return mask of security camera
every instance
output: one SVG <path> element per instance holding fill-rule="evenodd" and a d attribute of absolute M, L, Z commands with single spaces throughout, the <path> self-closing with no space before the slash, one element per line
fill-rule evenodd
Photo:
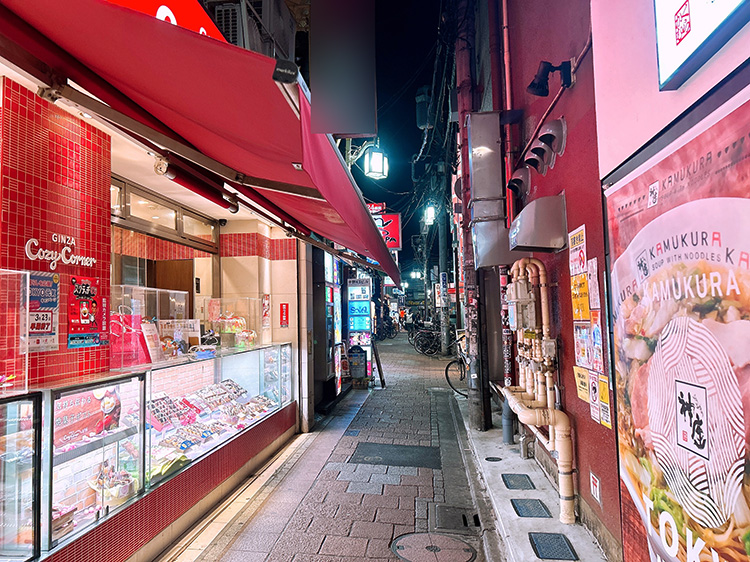
<path fill-rule="evenodd" d="M 226 220 L 228 219 L 219 219 L 218 224 L 222 227 L 226 226 L 228 221 Z"/>

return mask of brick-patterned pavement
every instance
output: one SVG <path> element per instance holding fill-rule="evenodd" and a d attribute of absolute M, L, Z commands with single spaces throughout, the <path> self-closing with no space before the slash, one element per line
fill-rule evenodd
<path fill-rule="evenodd" d="M 379 345 L 387 386 L 385 390 L 353 391 L 316 430 L 317 435 L 303 451 L 288 461 L 282 475 L 269 481 L 268 488 L 234 518 L 219 537 L 197 559 L 208 562 L 337 562 L 371 560 L 399 560 L 390 550 L 392 540 L 407 533 L 426 532 L 435 524 L 429 517 L 431 503 L 471 508 L 471 497 L 451 413 L 452 396 L 444 379 L 445 360 L 421 356 L 408 345 L 405 335 Z M 390 445 L 439 447 L 442 469 L 349 462 L 358 445 L 363 442 Z"/>

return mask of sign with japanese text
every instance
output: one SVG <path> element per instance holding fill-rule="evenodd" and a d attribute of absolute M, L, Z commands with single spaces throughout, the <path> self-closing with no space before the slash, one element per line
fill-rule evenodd
<path fill-rule="evenodd" d="M 368 203 L 366 204 L 369 212 L 372 214 L 378 214 L 384 212 L 386 209 L 386 203 L 382 202 L 384 203 Z"/>
<path fill-rule="evenodd" d="M 402 250 L 401 216 L 400 212 L 392 214 L 385 214 L 373 215 L 373 218 L 387 246 L 391 250 Z"/>
<path fill-rule="evenodd" d="M 106 298 L 101 297 L 101 286 L 99 278 L 85 277 L 77 277 L 73 276 L 69 287 L 68 308 L 68 349 L 76 348 L 95 347 L 108 344 L 108 304 Z"/>
<path fill-rule="evenodd" d="M 261 322 L 261 326 L 263 329 L 267 329 L 271 327 L 271 311 L 270 294 L 263 294 L 261 301 L 261 311 L 262 315 Z"/>
<path fill-rule="evenodd" d="M 58 273 L 36 272 L 30 272 L 29 319 L 29 351 L 38 352 L 58 350 L 60 290 L 60 278 Z"/>
<path fill-rule="evenodd" d="M 289 303 L 280 303 L 280 328 L 289 328 Z"/>
<path fill-rule="evenodd" d="M 571 276 L 581 274 L 586 272 L 587 262 L 585 227 L 584 224 L 572 232 L 568 234 L 569 260 L 569 267 Z"/>
<path fill-rule="evenodd" d="M 746 560 L 750 554 L 750 503 L 746 467 L 750 466 L 748 422 L 750 415 L 750 257 L 750 94 L 744 92 L 727 102 L 606 191 L 610 253 L 611 301 L 620 475 L 623 507 L 624 562 L 691 562 L 695 560 Z"/>
<path fill-rule="evenodd" d="M 588 282 L 586 273 L 571 276 L 571 292 L 573 312 L 573 319 L 577 321 L 589 320 L 590 316 L 589 299 Z"/>
<path fill-rule="evenodd" d="M 589 402 L 589 374 L 587 369 L 576 366 L 575 365 L 573 368 L 576 381 L 576 389 L 578 398 L 586 402 Z"/>

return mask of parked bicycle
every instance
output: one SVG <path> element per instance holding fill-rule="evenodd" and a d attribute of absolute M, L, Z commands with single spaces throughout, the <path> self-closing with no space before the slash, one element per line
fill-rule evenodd
<path fill-rule="evenodd" d="M 454 343 L 456 358 L 447 364 L 445 371 L 446 380 L 453 391 L 465 397 L 469 396 L 468 393 L 458 389 L 457 386 L 464 388 L 465 386 L 466 374 L 469 367 L 469 356 L 464 350 L 465 334 L 461 334 L 456 339 Z"/>
<path fill-rule="evenodd" d="M 441 335 L 439 331 L 427 330 L 419 330 L 414 338 L 414 348 L 420 353 L 431 356 L 438 352 L 441 348 Z"/>

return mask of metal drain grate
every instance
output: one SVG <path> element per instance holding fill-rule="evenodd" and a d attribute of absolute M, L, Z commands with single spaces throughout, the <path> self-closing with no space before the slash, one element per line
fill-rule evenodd
<path fill-rule="evenodd" d="M 435 528 L 443 530 L 462 530 L 467 528 L 480 526 L 479 518 L 477 514 L 472 514 L 468 509 L 453 506 L 443 505 L 435 505 Z"/>
<path fill-rule="evenodd" d="M 536 488 L 528 475 L 522 474 L 515 474 L 507 473 L 502 475 L 503 481 L 507 488 L 513 490 L 531 490 Z"/>
<path fill-rule="evenodd" d="M 359 436 L 360 430 L 356 429 L 358 430 L 349 430 L 345 431 L 344 435 L 347 436 Z"/>
<path fill-rule="evenodd" d="M 511 499 L 511 503 L 516 513 L 519 517 L 530 518 L 550 518 L 552 517 L 551 513 L 545 504 L 541 500 L 535 499 Z"/>
<path fill-rule="evenodd" d="M 531 545 L 537 557 L 544 560 L 571 560 L 575 561 L 579 559 L 569 540 L 565 535 L 558 533 L 544 533 L 532 532 L 528 533 Z"/>

